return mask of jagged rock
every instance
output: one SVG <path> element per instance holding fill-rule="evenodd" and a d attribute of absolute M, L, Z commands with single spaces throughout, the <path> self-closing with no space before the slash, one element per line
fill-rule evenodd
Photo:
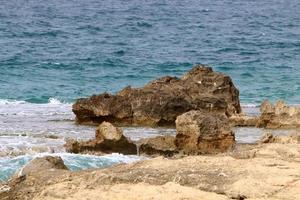
<path fill-rule="evenodd" d="M 76 121 L 79 123 L 100 123 L 105 121 L 122 124 L 149 125 L 153 126 L 174 125 L 177 116 L 191 110 L 200 109 L 217 112 L 230 116 L 241 112 L 239 97 L 239 92 L 235 87 L 230 77 L 221 73 L 213 72 L 212 68 L 202 65 L 198 65 L 181 78 L 172 77 L 166 76 L 151 82 L 141 88 L 136 88 L 126 87 L 115 95 L 107 94 L 94 95 L 89 98 L 78 99 L 73 106 L 73 111 L 76 115 Z"/>
<path fill-rule="evenodd" d="M 267 100 L 265 100 L 262 104 L 260 108 L 261 114 L 259 121 L 257 125 L 260 127 L 273 128 L 295 128 L 300 127 L 300 107 L 286 105 L 283 101 L 279 101 L 274 105 L 273 105 Z"/>
<path fill-rule="evenodd" d="M 177 131 L 175 143 L 178 149 L 183 151 L 185 153 L 190 154 L 209 153 L 213 153 L 224 152 L 232 148 L 235 143 L 235 137 L 233 132 L 231 131 L 228 119 L 225 115 L 216 114 L 199 110 L 195 111 L 190 111 L 181 115 L 177 117 L 176 122 L 176 129 Z"/>
<path fill-rule="evenodd" d="M 175 137 L 173 136 L 158 136 L 158 137 L 143 139 L 139 141 L 138 140 L 139 154 L 154 155 L 172 156 L 178 152 L 175 145 Z"/>
<path fill-rule="evenodd" d="M 124 154 L 135 154 L 137 153 L 137 149 L 135 144 L 123 135 L 123 133 L 121 129 L 113 126 L 112 124 L 107 122 L 102 122 L 96 130 L 95 139 L 87 141 L 85 141 L 67 140 L 66 145 L 65 143 L 66 150 L 67 152 L 78 153 L 84 152 L 87 153 L 91 152 L 92 153 L 111 153 L 116 152 Z"/>

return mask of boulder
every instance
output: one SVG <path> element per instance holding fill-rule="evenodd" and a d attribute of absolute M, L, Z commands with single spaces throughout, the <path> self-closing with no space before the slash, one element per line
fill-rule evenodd
<path fill-rule="evenodd" d="M 178 152 L 175 145 L 175 137 L 173 136 L 159 136 L 152 138 L 142 139 L 139 141 L 138 142 L 139 154 L 154 155 L 161 155 L 169 157 L 172 156 Z"/>
<path fill-rule="evenodd" d="M 177 132 L 175 142 L 177 148 L 187 154 L 192 154 L 215 153 L 224 152 L 232 148 L 235 143 L 235 135 L 231 130 L 228 118 L 224 115 L 217 114 L 200 110 L 195 111 L 190 111 L 181 115 L 177 117 L 176 122 L 176 128 Z"/>
<path fill-rule="evenodd" d="M 94 95 L 89 98 L 78 99 L 74 104 L 72 109 L 76 116 L 77 123 L 88 124 L 94 123 L 98 124 L 104 121 L 126 125 L 142 125 L 157 126 L 174 125 L 177 116 L 182 114 L 191 110 L 204 109 L 204 110 L 218 112 L 230 116 L 241 112 L 239 97 L 239 92 L 234 85 L 230 77 L 221 73 L 214 72 L 210 66 L 198 65 L 181 78 L 166 76 L 153 81 L 140 88 L 136 88 L 126 87 L 115 95 L 107 94 Z"/>
<path fill-rule="evenodd" d="M 18 176 L 22 176 L 27 175 L 31 173 L 46 172 L 50 170 L 67 170 L 69 169 L 65 166 L 64 162 L 61 157 L 55 156 L 45 156 L 43 157 L 39 157 L 32 160 L 20 170 L 17 174 Z"/>
<path fill-rule="evenodd" d="M 115 152 L 124 154 L 128 155 L 135 154 L 137 153 L 137 149 L 135 144 L 123 135 L 123 131 L 119 128 L 113 126 L 111 123 L 107 122 L 102 122 L 96 130 L 95 139 L 87 141 L 67 140 L 66 145 L 65 143 L 66 150 L 67 152 L 78 153 L 84 153 L 82 152 L 89 153 L 113 153 Z"/>
<path fill-rule="evenodd" d="M 262 104 L 260 108 L 261 114 L 257 125 L 258 127 L 271 128 L 296 128 L 300 127 L 300 107 L 294 106 L 290 106 L 286 105 L 283 101 L 279 101 L 274 105 L 267 100 L 265 100 Z"/>

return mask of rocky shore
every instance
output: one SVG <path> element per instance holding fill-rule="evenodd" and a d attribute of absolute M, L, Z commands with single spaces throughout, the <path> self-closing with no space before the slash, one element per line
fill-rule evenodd
<path fill-rule="evenodd" d="M 44 157 L 33 160 L 18 172 L 7 183 L 0 185 L 0 199 L 6 200 L 33 199 L 37 200 L 82 199 L 120 199 L 124 200 L 141 199 L 216 199 L 225 200 L 230 199 L 283 200 L 294 200 L 300 197 L 300 129 L 300 108 L 286 105 L 280 100 L 274 105 L 267 101 L 262 102 L 260 116 L 248 116 L 242 112 L 239 99 L 239 93 L 229 76 L 213 71 L 210 67 L 199 65 L 180 78 L 172 77 L 163 77 L 149 83 L 141 88 L 126 87 L 115 95 L 105 93 L 77 100 L 73 107 L 77 124 L 91 124 L 96 125 L 95 138 L 87 141 L 67 140 L 65 146 L 67 152 L 76 153 L 102 155 L 116 152 L 129 155 L 138 154 L 149 158 L 145 160 L 131 164 L 122 164 L 104 169 L 97 169 L 72 172 L 65 166 L 62 159 L 58 157 Z M 253 126 L 267 128 L 292 128 L 298 130 L 295 135 L 285 136 L 278 136 L 267 133 L 256 144 L 236 144 L 233 128 L 236 126 Z M 176 126 L 176 136 L 161 136 L 132 141 L 124 135 L 120 125 L 135 126 Z"/>

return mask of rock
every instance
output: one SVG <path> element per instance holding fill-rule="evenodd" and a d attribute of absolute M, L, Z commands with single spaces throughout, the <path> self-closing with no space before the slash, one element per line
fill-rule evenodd
<path fill-rule="evenodd" d="M 31 173 L 44 172 L 42 171 L 46 172 L 50 170 L 67 170 L 69 169 L 65 166 L 64 162 L 61 157 L 55 156 L 43 156 L 45 157 L 40 157 L 36 158 L 31 161 L 20 170 L 17 174 L 19 177 L 22 176 L 27 175 Z"/>
<path fill-rule="evenodd" d="M 140 88 L 136 88 L 126 87 L 115 95 L 107 94 L 94 95 L 89 98 L 78 99 L 73 106 L 73 111 L 76 116 L 77 123 L 94 123 L 98 124 L 104 121 L 121 124 L 132 125 L 146 125 L 155 126 L 174 125 L 177 116 L 191 110 L 202 109 L 221 113 L 230 116 L 241 112 L 239 97 L 239 92 L 235 87 L 230 77 L 221 73 L 213 72 L 212 68 L 199 64 L 181 78 L 166 76 L 153 81 Z"/>
<path fill-rule="evenodd" d="M 231 131 L 228 119 L 225 115 L 214 114 L 210 112 L 207 112 L 198 110 L 196 111 L 190 111 L 181 115 L 177 117 L 176 124 L 176 128 L 177 132 L 176 136 L 175 143 L 178 149 L 188 154 L 209 153 L 213 153 L 224 152 L 232 148 L 235 143 L 235 137 L 233 132 Z"/>
<path fill-rule="evenodd" d="M 260 109 L 261 113 L 258 124 L 256 124 L 260 127 L 271 128 L 296 128 L 300 127 L 300 107 L 294 106 L 290 106 L 286 105 L 283 101 L 279 101 L 274 105 L 273 105 L 267 100 L 265 100 L 262 104 Z"/>
<path fill-rule="evenodd" d="M 244 114 L 239 114 L 235 115 L 230 116 L 229 120 L 231 125 L 231 126 L 235 127 L 242 126 L 240 127 L 245 127 L 256 126 L 259 120 L 259 117 L 253 116 L 248 116 Z"/>
<path fill-rule="evenodd" d="M 271 143 L 288 144 L 300 144 L 300 133 L 295 133 L 290 135 L 284 136 L 286 135 L 279 135 L 275 136 L 272 134 L 268 132 L 267 134 L 266 132 L 260 140 L 259 143 Z"/>
<path fill-rule="evenodd" d="M 87 141 L 67 140 L 65 147 L 67 152 L 76 153 L 112 153 L 116 152 L 118 153 L 127 154 L 125 155 L 137 154 L 137 149 L 135 144 L 124 136 L 122 130 L 119 128 L 115 127 L 110 123 L 106 122 L 102 122 L 96 130 L 95 139 Z"/>
<path fill-rule="evenodd" d="M 158 137 L 143 139 L 138 142 L 139 150 L 139 154 L 154 155 L 161 155 L 169 157 L 179 152 L 176 150 L 175 141 L 175 137 L 173 136 L 158 136 Z"/>

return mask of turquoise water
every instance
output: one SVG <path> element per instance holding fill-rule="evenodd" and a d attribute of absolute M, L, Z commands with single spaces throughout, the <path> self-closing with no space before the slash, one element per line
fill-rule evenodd
<path fill-rule="evenodd" d="M 259 0 L 247 1 L 243 0 L 213 1 L 208 0 L 172 1 L 155 0 L 151 1 L 136 0 L 128 1 L 100 1 L 90 0 L 80 1 L 72 0 L 52 1 L 30 0 L 26 1 L 13 0 L 0 2 L 0 99 L 21 100 L 37 103 L 47 103 L 51 97 L 67 102 L 73 102 L 76 98 L 106 91 L 115 92 L 128 85 L 139 86 L 156 77 L 166 75 L 181 75 L 197 63 L 211 64 L 214 69 L 231 75 L 235 83 L 241 92 L 241 100 L 243 104 L 257 104 L 265 98 L 273 100 L 281 98 L 290 103 L 300 103 L 300 0 Z"/>
<path fill-rule="evenodd" d="M 63 160 L 66 166 L 72 171 L 97 168 L 102 168 L 122 163 L 128 163 L 135 162 L 146 158 L 135 156 L 126 156 L 118 154 L 114 154 L 103 156 L 79 155 L 64 153 L 59 154 L 50 154 L 55 156 L 60 156 Z M 20 156 L 13 158 L 4 158 L 0 159 L 0 183 L 8 180 L 12 176 L 21 168 L 34 158 L 44 156 L 49 154 L 40 154 L 35 156 L 29 155 Z"/>

